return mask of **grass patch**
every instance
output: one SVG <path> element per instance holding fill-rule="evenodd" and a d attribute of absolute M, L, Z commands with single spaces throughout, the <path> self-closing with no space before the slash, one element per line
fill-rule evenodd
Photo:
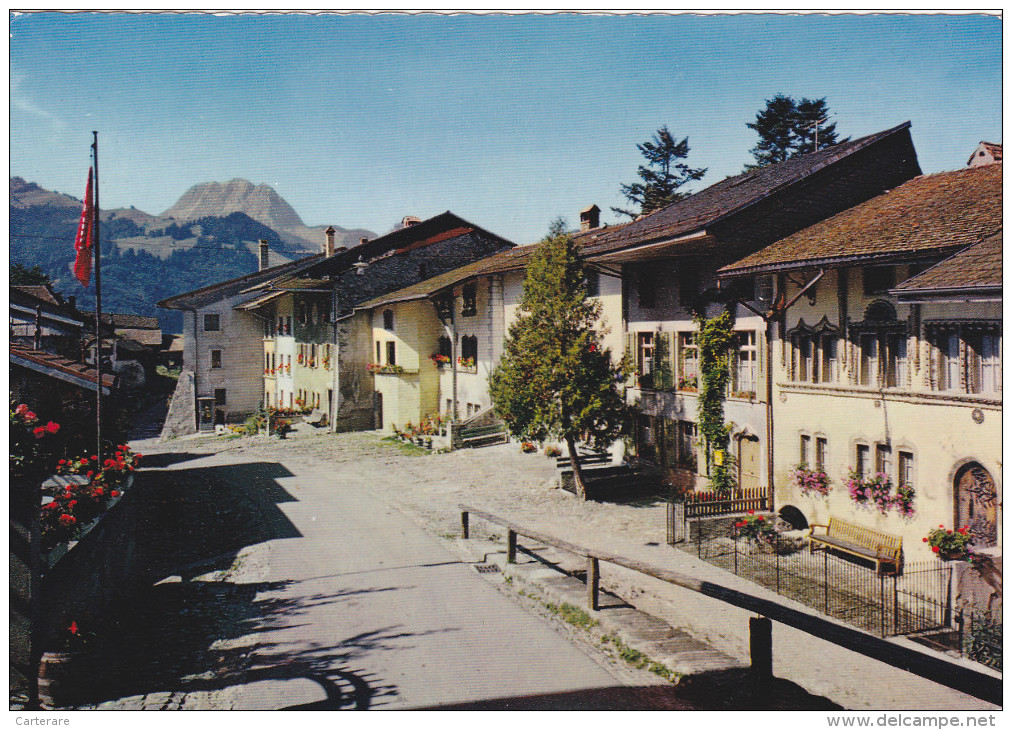
<path fill-rule="evenodd" d="M 599 622 L 581 609 L 565 602 L 560 605 L 552 603 L 544 603 L 547 609 L 567 623 L 579 628 L 586 629 L 592 628 L 598 626 Z"/>
<path fill-rule="evenodd" d="M 612 644 L 618 657 L 635 668 L 644 669 L 665 679 L 672 682 L 676 681 L 679 675 L 661 663 L 654 661 L 647 655 L 627 645 L 616 634 L 608 634 L 601 638 L 602 644 Z"/>
<path fill-rule="evenodd" d="M 394 436 L 380 438 L 382 443 L 398 450 L 401 454 L 411 456 L 418 456 L 427 455 L 432 452 L 428 449 L 411 443 L 407 443 Z"/>

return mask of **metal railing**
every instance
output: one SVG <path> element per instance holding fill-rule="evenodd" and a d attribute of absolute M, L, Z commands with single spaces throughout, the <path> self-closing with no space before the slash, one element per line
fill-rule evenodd
<path fill-rule="evenodd" d="M 734 589 L 720 583 L 704 580 L 614 554 L 578 545 L 542 532 L 526 528 L 506 519 L 460 503 L 462 536 L 467 540 L 470 536 L 470 515 L 507 528 L 507 562 L 516 563 L 517 536 L 523 536 L 541 543 L 585 558 L 587 562 L 586 579 L 588 608 L 595 611 L 599 609 L 598 596 L 600 585 L 600 561 L 604 561 L 682 588 L 705 595 L 801 631 L 953 689 L 998 705 L 1003 701 L 1001 677 L 957 664 L 940 655 L 917 650 L 851 627 L 838 621 L 804 612 L 778 602 Z"/>

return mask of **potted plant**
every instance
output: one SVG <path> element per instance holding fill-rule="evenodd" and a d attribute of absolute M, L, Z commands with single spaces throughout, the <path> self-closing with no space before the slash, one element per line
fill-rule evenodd
<path fill-rule="evenodd" d="M 940 524 L 938 528 L 932 529 L 927 536 L 922 539 L 941 560 L 969 560 L 970 556 L 969 546 L 972 540 L 967 525 L 954 530 L 945 528 Z"/>
<path fill-rule="evenodd" d="M 50 710 L 74 704 L 91 674 L 83 661 L 95 643 L 93 634 L 84 629 L 73 619 L 69 624 L 59 631 L 51 649 L 43 653 L 40 659 L 38 686 L 39 701 L 42 708 Z"/>
<path fill-rule="evenodd" d="M 793 485 L 805 496 L 812 494 L 822 496 L 828 495 L 830 488 L 830 480 L 827 474 L 821 470 L 814 470 L 809 468 L 804 464 L 798 464 L 795 469 L 790 472 L 790 478 Z"/>

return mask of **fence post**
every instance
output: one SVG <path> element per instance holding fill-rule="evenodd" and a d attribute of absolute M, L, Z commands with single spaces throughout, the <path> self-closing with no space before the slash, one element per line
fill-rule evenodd
<path fill-rule="evenodd" d="M 780 593 L 780 574 L 781 570 L 780 563 L 780 544 L 779 533 L 775 533 L 774 536 L 773 547 L 775 555 L 776 585 L 776 591 L 779 596 Z"/>
<path fill-rule="evenodd" d="M 507 562 L 511 564 L 516 563 L 517 533 L 511 529 L 508 530 L 507 543 Z"/>
<path fill-rule="evenodd" d="M 586 580 L 587 600 L 589 608 L 594 611 L 599 610 L 599 595 L 598 593 L 600 580 L 599 561 L 597 557 L 587 556 L 587 571 Z"/>
<path fill-rule="evenodd" d="M 828 569 L 828 551 L 823 549 L 824 561 L 823 584 L 824 600 L 824 614 L 830 615 L 828 607 L 829 590 Z"/>
<path fill-rule="evenodd" d="M 772 623 L 769 618 L 761 616 L 749 617 L 751 670 L 754 677 L 762 682 L 773 678 L 772 667 Z"/>
<path fill-rule="evenodd" d="M 899 623 L 898 587 L 897 585 L 898 575 L 894 570 L 893 577 L 893 635 L 900 634 Z"/>
<path fill-rule="evenodd" d="M 733 541 L 734 563 L 734 570 L 736 576 L 738 573 L 738 543 L 739 533 L 737 528 L 733 528 Z"/>
<path fill-rule="evenodd" d="M 462 533 L 463 539 L 469 539 L 469 512 L 465 511 L 461 511 L 461 521 Z"/>
<path fill-rule="evenodd" d="M 885 612 L 886 608 L 885 603 L 885 596 L 884 583 L 885 577 L 884 573 L 879 572 L 880 592 L 880 614 L 881 634 L 883 638 L 886 636 L 886 625 Z"/>

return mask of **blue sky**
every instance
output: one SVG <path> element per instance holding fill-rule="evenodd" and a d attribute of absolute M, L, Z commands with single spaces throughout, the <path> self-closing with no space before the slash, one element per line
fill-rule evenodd
<path fill-rule="evenodd" d="M 618 187 L 633 180 L 641 159 L 635 147 L 663 125 L 690 143 L 689 164 L 710 169 L 696 189 L 741 171 L 757 138 L 745 125 L 774 93 L 826 98 L 842 136 L 858 137 L 910 120 L 921 167 L 926 173 L 961 167 L 979 140 L 1001 141 L 1001 20 L 983 15 L 736 15 L 730 16 L 644 15 L 247 15 L 38 13 L 10 17 L 10 174 L 80 197 L 83 193 L 92 128 L 99 130 L 102 207 L 133 206 L 160 214 L 194 183 L 239 177 L 272 185 L 310 225 L 329 224 L 385 232 L 405 214 L 427 217 L 449 210 L 521 244 L 538 239 L 557 215 L 575 225 L 579 209 L 596 202 L 611 221 L 610 206 L 625 205 Z"/>

